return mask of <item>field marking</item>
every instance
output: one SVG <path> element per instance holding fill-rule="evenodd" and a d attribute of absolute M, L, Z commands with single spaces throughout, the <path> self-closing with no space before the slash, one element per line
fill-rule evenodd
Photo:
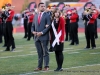
<path fill-rule="evenodd" d="M 17 57 L 21 57 L 22 56 L 22 57 L 27 56 L 34 55 L 36 54 L 24 54 L 26 55 L 20 55 L 10 56 L 0 57 L 0 59 L 5 58 Z"/>
<path fill-rule="evenodd" d="M 34 45 L 34 42 L 33 44 L 29 44 L 21 45 L 16 45 L 19 46 L 23 46 Z"/>
<path fill-rule="evenodd" d="M 24 50 L 14 50 L 16 51 L 11 51 L 14 52 L 22 52 Z"/>
<path fill-rule="evenodd" d="M 77 54 L 81 52 L 69 52 L 71 53 L 67 53 L 70 54 Z"/>
<path fill-rule="evenodd" d="M 74 49 L 72 47 L 70 48 L 63 48 L 66 49 Z"/>
<path fill-rule="evenodd" d="M 20 55 L 10 56 L 0 57 L 0 59 L 5 58 L 17 57 L 20 56 L 18 57 L 23 56 L 27 56 L 32 55 L 36 55 L 38 53 L 34 54 L 30 54 Z M 84 49 L 76 49 L 72 50 L 68 50 L 62 52 L 73 51 L 77 51 L 86 50 Z M 53 53 L 55 52 L 50 52 L 50 54 Z M 95 48 L 98 49 L 100 48 L 100 47 Z M 93 49 L 92 48 L 92 50 L 93 50 Z"/>
<path fill-rule="evenodd" d="M 36 53 L 38 51 L 30 51 L 30 53 L 34 53 L 35 52 Z"/>
<path fill-rule="evenodd" d="M 62 68 L 65 70 L 76 68 L 80 68 L 93 66 L 100 66 L 100 64 L 93 64 L 91 65 L 79 66 L 67 68 Z M 54 70 L 48 70 L 50 71 L 45 71 L 33 72 L 21 74 L 18 75 L 27 75 L 39 73 L 43 72 L 41 73 L 48 72 L 54 72 Z M 97 72 L 99 72 L 98 70 Z"/>
<path fill-rule="evenodd" d="M 21 46 L 22 47 L 19 46 L 15 48 L 24 48 Z"/>
<path fill-rule="evenodd" d="M 97 53 L 89 53 L 92 54 L 100 54 L 100 52 L 95 52 Z"/>
<path fill-rule="evenodd" d="M 30 47 L 30 49 L 36 48 L 35 45 L 34 47 Z"/>

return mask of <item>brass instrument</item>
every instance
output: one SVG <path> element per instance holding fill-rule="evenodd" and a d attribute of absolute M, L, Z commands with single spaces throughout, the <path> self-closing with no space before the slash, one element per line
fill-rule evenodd
<path fill-rule="evenodd" d="M 83 13 L 85 15 L 86 15 L 90 14 L 94 11 L 90 8 L 86 9 L 85 9 Z"/>

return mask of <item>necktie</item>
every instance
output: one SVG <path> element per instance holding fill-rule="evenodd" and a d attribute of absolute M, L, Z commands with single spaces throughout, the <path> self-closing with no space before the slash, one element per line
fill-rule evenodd
<path fill-rule="evenodd" d="M 41 12 L 38 17 L 38 24 L 40 24 L 41 18 Z"/>

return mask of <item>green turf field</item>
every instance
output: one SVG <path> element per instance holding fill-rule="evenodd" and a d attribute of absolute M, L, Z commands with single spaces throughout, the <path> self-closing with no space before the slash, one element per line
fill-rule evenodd
<path fill-rule="evenodd" d="M 17 33 L 15 34 L 14 34 L 16 46 L 16 50 L 12 52 L 4 52 L 5 48 L 1 47 L 4 45 L 2 44 L 0 44 L 0 75 L 100 75 L 100 35 L 99 33 L 99 37 L 96 41 L 97 48 L 93 50 L 93 49 L 86 50 L 84 49 L 86 45 L 86 43 L 84 33 L 79 33 L 79 38 L 80 44 L 77 46 L 69 46 L 70 42 L 65 42 L 64 51 L 64 60 L 63 67 L 64 71 L 60 72 L 55 72 L 52 70 L 56 69 L 56 64 L 54 51 L 53 53 L 50 53 L 50 70 L 47 72 L 39 71 L 41 72 L 34 72 L 34 70 L 37 66 L 37 54 L 33 39 L 30 40 L 32 41 L 26 41 L 26 39 L 22 39 L 24 35 L 23 33 Z"/>

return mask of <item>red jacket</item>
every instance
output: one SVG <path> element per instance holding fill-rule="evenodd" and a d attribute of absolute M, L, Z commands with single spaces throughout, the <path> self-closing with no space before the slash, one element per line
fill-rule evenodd
<path fill-rule="evenodd" d="M 14 15 L 14 11 L 13 10 L 9 10 L 9 14 L 10 14 L 7 19 L 7 21 L 12 21 Z"/>
<path fill-rule="evenodd" d="M 91 14 L 93 15 L 89 15 L 89 19 L 90 19 L 88 22 L 88 24 L 92 24 L 90 23 L 94 24 L 96 19 L 97 19 L 97 14 Z"/>
<path fill-rule="evenodd" d="M 29 23 L 32 22 L 33 22 L 34 16 L 32 13 L 30 16 L 29 14 Z"/>
<path fill-rule="evenodd" d="M 61 32 L 59 31 L 62 30 L 62 33 L 60 37 L 60 42 L 64 42 L 65 29 L 65 21 L 63 17 L 60 17 L 59 20 L 59 24 L 57 32 L 57 33 Z"/>
<path fill-rule="evenodd" d="M 96 11 L 96 15 L 98 18 L 99 12 L 98 10 L 94 10 Z"/>
<path fill-rule="evenodd" d="M 70 23 L 77 22 L 78 16 L 78 14 L 77 13 L 73 13 L 71 17 L 70 18 Z"/>

